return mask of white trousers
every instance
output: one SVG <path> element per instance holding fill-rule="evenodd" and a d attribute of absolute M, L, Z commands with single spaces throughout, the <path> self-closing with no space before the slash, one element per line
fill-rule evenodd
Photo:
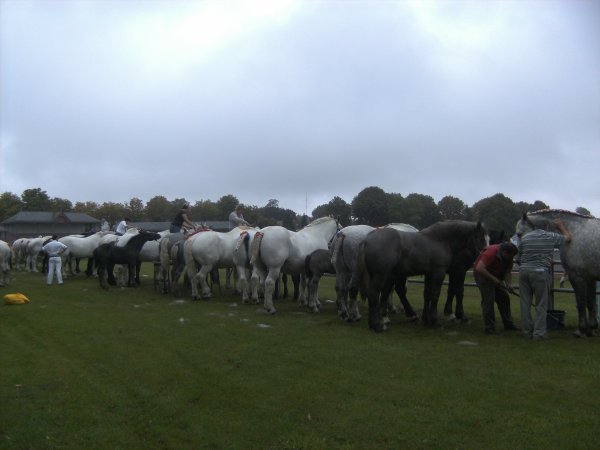
<path fill-rule="evenodd" d="M 56 256 L 54 257 L 50 257 L 48 261 L 48 266 L 47 283 L 48 285 L 52 284 L 54 273 L 56 273 L 57 280 L 59 284 L 63 283 L 62 275 L 61 270 L 62 272 L 62 261 L 60 256 Z"/>

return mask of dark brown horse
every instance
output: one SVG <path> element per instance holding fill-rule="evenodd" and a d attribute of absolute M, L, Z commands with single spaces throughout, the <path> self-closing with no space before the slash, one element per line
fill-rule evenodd
<path fill-rule="evenodd" d="M 461 253 L 478 254 L 486 245 L 486 231 L 481 223 L 452 220 L 437 223 L 418 232 L 401 232 L 385 228 L 376 229 L 367 236 L 359 249 L 358 261 L 361 297 L 368 299 L 369 307 L 369 327 L 378 332 L 385 331 L 386 325 L 382 319 L 387 303 L 387 299 L 394 285 L 403 285 L 407 277 L 417 275 L 424 275 L 424 305 L 422 317 L 426 325 L 433 326 L 437 325 L 437 305 L 445 276 Z"/>
<path fill-rule="evenodd" d="M 468 249 L 455 256 L 453 261 L 448 271 L 448 282 L 447 297 L 444 309 L 444 315 L 452 317 L 453 313 L 453 300 L 456 298 L 455 312 L 453 317 L 462 322 L 467 322 L 468 320 L 464 313 L 463 301 L 464 295 L 464 285 L 467 271 L 471 269 L 478 255 L 473 253 Z M 488 230 L 488 245 L 499 244 L 509 240 L 508 234 L 503 230 Z"/>

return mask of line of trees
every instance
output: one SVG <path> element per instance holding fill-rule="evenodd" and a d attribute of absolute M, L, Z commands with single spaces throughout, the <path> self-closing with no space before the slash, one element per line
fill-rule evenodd
<path fill-rule="evenodd" d="M 501 193 L 481 199 L 470 207 L 458 198 L 448 195 L 436 203 L 431 196 L 413 193 L 405 197 L 397 193 L 387 193 L 379 187 L 371 186 L 359 192 L 350 203 L 335 195 L 328 203 L 317 206 L 310 217 L 280 207 L 277 199 L 270 199 L 265 206 L 245 205 L 244 214 L 246 220 L 261 227 L 278 224 L 290 229 L 299 229 L 313 219 L 328 215 L 339 216 L 343 225 L 362 224 L 377 226 L 393 223 L 407 223 L 421 229 L 441 220 L 455 219 L 470 220 L 482 220 L 489 229 L 503 230 L 510 235 L 514 232 L 514 225 L 524 212 L 550 208 L 547 204 L 538 200 L 531 204 L 526 202 L 515 202 Z M 92 201 L 71 203 L 68 199 L 51 198 L 40 187 L 24 190 L 21 196 L 8 192 L 0 193 L 0 223 L 20 211 L 80 212 L 98 218 L 105 218 L 111 225 L 128 216 L 133 222 L 152 221 L 170 221 L 184 204 L 191 204 L 190 218 L 198 224 L 207 221 L 226 220 L 239 201 L 233 194 L 225 195 L 215 202 L 208 200 L 202 200 L 192 203 L 183 198 L 169 200 L 162 196 L 154 196 L 146 204 L 136 196 L 125 203 L 105 202 L 101 204 Z M 591 215 L 586 208 L 576 207 L 575 212 Z"/>

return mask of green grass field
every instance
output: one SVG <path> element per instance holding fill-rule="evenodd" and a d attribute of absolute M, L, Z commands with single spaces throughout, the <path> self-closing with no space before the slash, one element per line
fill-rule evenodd
<path fill-rule="evenodd" d="M 556 309 L 566 310 L 566 330 L 551 331 L 548 342 L 522 340 L 516 332 L 501 332 L 500 336 L 484 336 L 477 289 L 467 287 L 466 310 L 472 320 L 468 325 L 445 321 L 439 329 L 429 329 L 393 315 L 391 329 L 382 335 L 368 331 L 365 304 L 361 323 L 341 323 L 335 313 L 333 278 L 323 278 L 320 290 L 322 313 L 312 315 L 289 299 L 276 301 L 277 315 L 269 316 L 257 305 L 244 305 L 224 287 L 209 301 L 191 302 L 189 291 L 179 298 L 154 292 L 151 276 L 145 275 L 141 288 L 100 290 L 97 280 L 82 275 L 67 279 L 65 285 L 47 287 L 41 274 L 12 273 L 10 287 L 0 288 L 0 294 L 22 292 L 32 300 L 29 305 L 0 307 L 0 449 L 388 449 L 407 448 L 440 449 L 539 449 L 598 449 L 600 357 L 600 338 L 575 339 L 571 334 L 577 321 L 573 294 L 557 294 Z M 415 308 L 422 308 L 421 285 L 411 284 L 408 292 Z M 512 297 L 513 316 L 519 324 L 518 298 Z"/>

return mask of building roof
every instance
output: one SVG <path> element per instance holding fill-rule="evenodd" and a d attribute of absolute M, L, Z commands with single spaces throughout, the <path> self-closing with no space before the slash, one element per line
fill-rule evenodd
<path fill-rule="evenodd" d="M 66 213 L 27 211 L 22 211 L 3 221 L 2 224 L 12 224 L 35 223 L 64 223 L 95 224 L 100 222 L 99 220 L 84 213 L 66 212 Z"/>
<path fill-rule="evenodd" d="M 165 230 L 169 230 L 171 222 L 139 222 L 133 221 L 129 223 L 133 226 L 144 230 L 157 232 Z M 225 230 L 229 230 L 229 221 L 206 221 L 202 222 L 198 221 L 192 221 L 199 226 L 206 226 L 214 230 L 221 231 Z"/>

